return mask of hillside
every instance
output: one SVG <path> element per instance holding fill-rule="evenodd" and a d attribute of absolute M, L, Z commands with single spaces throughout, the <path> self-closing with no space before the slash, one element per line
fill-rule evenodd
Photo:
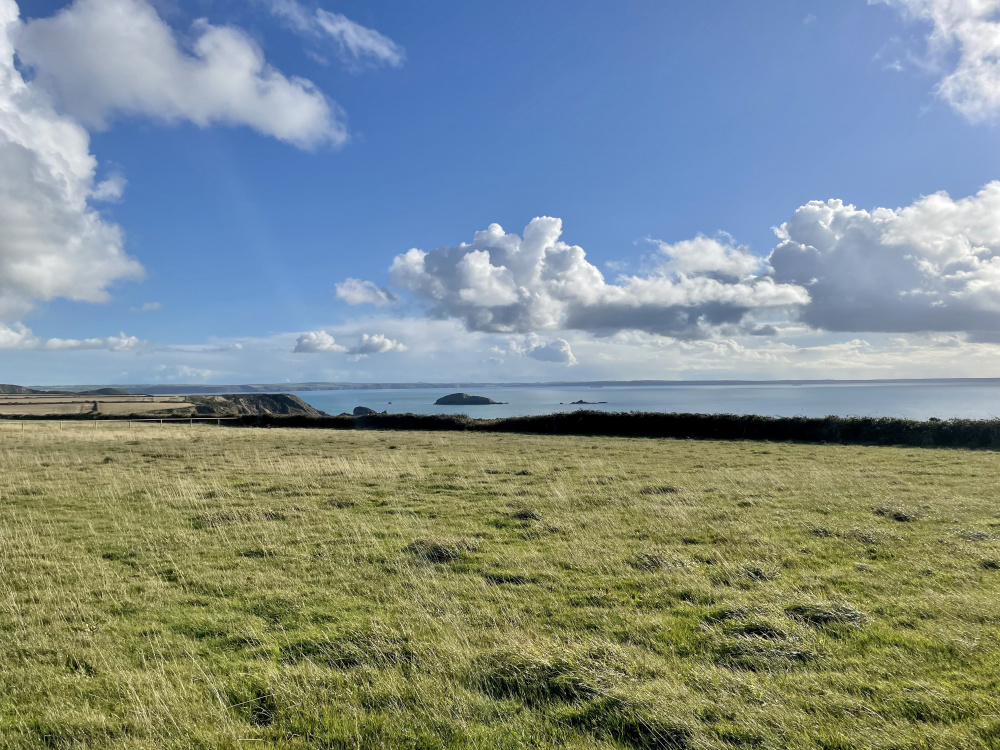
<path fill-rule="evenodd" d="M 42 393 L 40 391 L 22 386 L 9 384 L 0 384 L 0 394 L 31 394 Z"/>

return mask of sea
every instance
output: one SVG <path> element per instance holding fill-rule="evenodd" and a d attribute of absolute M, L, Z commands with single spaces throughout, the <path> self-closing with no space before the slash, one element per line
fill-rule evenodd
<path fill-rule="evenodd" d="M 506 386 L 295 391 L 302 400 L 329 414 L 349 413 L 359 405 L 381 412 L 427 414 L 465 414 L 474 418 L 493 418 L 554 413 L 586 409 L 625 412 L 631 411 L 718 414 L 750 414 L 787 417 L 862 416 L 924 420 L 932 418 L 994 419 L 1000 417 L 1000 379 L 966 380 L 790 382 L 773 383 L 636 385 L 516 385 Z M 504 403 L 485 406 L 441 406 L 434 403 L 439 397 L 457 391 L 485 397 Z"/>

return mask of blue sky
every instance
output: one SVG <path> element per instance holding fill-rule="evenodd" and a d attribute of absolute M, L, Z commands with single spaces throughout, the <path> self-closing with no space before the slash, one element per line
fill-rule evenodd
<path fill-rule="evenodd" d="M 682 378 L 994 376 L 1000 365 L 1000 168 L 996 122 L 1000 109 L 1000 2 L 947 0 L 711 2 L 437 3 L 183 0 L 0 1 L 4 65 L 0 83 L 0 381 L 38 384 L 87 383 L 477 380 L 487 381 Z"/>

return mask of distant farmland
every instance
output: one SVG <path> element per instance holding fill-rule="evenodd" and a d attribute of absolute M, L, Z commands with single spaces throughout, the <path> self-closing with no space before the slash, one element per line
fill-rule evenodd
<path fill-rule="evenodd" d="M 77 415 L 86 414 L 114 416 L 168 410 L 187 409 L 193 405 L 182 396 L 115 395 L 29 394 L 0 394 L 0 415 L 13 416 L 28 415 L 32 416 L 45 415 Z"/>

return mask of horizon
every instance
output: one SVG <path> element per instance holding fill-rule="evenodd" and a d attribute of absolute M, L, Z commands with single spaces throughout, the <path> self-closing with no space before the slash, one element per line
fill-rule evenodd
<path fill-rule="evenodd" d="M 685 6 L 636 0 L 613 6 L 595 1 L 541 7 L 526 0 L 491 6 L 303 0 L 0 0 L 0 379 L 12 383 L 92 382 L 109 386 L 398 381 L 479 383 L 633 381 L 867 381 L 989 378 L 1000 370 L 1000 65 L 986 40 L 1000 33 L 1000 0 L 963 4 L 945 0 L 778 0 L 763 7 L 733 1 Z"/>
<path fill-rule="evenodd" d="M 230 383 L 83 383 L 21 384 L 5 383 L 0 385 L 38 389 L 55 389 L 66 391 L 73 389 L 90 390 L 105 388 L 116 388 L 189 389 L 193 392 L 202 389 L 251 388 L 266 388 L 278 393 L 282 390 L 338 390 L 441 389 L 457 387 L 504 388 L 525 387 L 545 388 L 554 387 L 606 387 L 709 386 L 828 384 L 966 383 L 1000 383 L 1000 377 L 962 378 L 939 377 L 935 378 L 803 379 L 700 379 L 678 380 L 647 379 L 639 380 L 471 381 L 365 381 L 353 382 L 311 381 L 278 383 L 256 382 Z"/>

